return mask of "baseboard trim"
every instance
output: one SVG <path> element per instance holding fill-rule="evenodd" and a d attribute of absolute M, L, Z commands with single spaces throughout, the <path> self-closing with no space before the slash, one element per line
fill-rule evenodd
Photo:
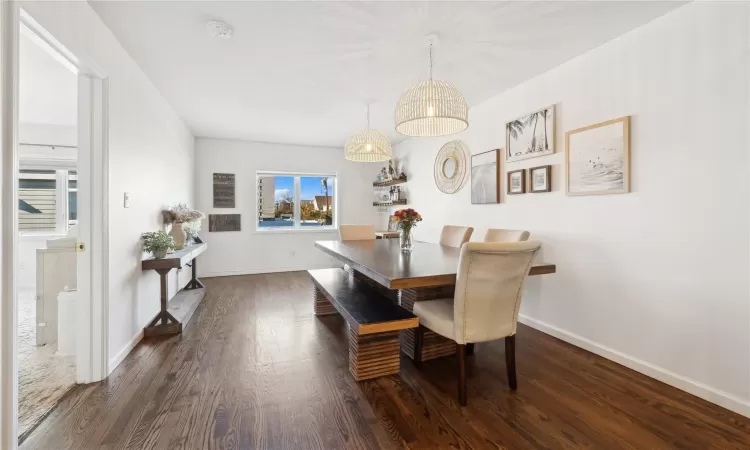
<path fill-rule="evenodd" d="M 519 313 L 519 322 L 576 346 L 613 361 L 624 366 L 720 406 L 747 417 L 750 417 L 750 402 L 728 393 L 682 376 L 660 367 L 633 357 L 570 332 L 525 315 Z"/>
<path fill-rule="evenodd" d="M 144 332 L 142 328 L 137 334 L 133 336 L 129 343 L 123 348 L 109 361 L 108 366 L 108 372 L 107 376 L 109 376 L 138 344 L 144 336 Z"/>
<path fill-rule="evenodd" d="M 341 265 L 331 264 L 322 264 L 322 265 L 291 267 L 263 268 L 265 269 L 248 269 L 229 271 L 211 272 L 200 274 L 198 278 L 206 278 L 230 276 L 249 275 L 273 273 L 291 272 L 298 271 L 302 271 L 335 267 L 341 267 Z"/>

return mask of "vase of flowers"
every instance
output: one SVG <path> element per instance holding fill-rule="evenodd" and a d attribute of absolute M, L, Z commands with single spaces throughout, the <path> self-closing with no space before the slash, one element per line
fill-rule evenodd
<path fill-rule="evenodd" d="M 412 247 L 412 230 L 416 225 L 417 222 L 422 221 L 421 215 L 412 208 L 402 209 L 396 211 L 392 217 L 392 221 L 396 223 L 397 227 L 400 231 L 400 244 L 402 251 L 411 251 Z"/>
<path fill-rule="evenodd" d="M 189 244 L 187 231 L 185 227 L 194 222 L 200 222 L 205 216 L 202 212 L 188 208 L 186 204 L 182 203 L 162 209 L 162 214 L 165 224 L 172 224 L 170 232 L 175 242 L 174 247 L 175 250 L 182 250 L 187 243 Z"/>

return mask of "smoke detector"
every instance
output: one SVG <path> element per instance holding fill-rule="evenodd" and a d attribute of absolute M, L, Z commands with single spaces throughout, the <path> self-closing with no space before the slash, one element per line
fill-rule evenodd
<path fill-rule="evenodd" d="M 206 25 L 206 30 L 210 36 L 222 39 L 229 39 L 231 36 L 233 31 L 232 27 L 228 24 L 223 22 L 217 21 L 209 21 Z"/>

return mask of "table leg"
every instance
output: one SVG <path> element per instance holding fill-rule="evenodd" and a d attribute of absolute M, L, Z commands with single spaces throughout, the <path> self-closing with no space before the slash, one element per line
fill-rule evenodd
<path fill-rule="evenodd" d="M 154 318 L 144 330 L 144 335 L 148 336 L 167 335 L 178 334 L 182 332 L 182 325 L 173 315 L 169 313 L 167 308 L 168 298 L 168 274 L 171 269 L 155 269 L 160 276 L 160 310 Z"/>
<path fill-rule="evenodd" d="M 191 290 L 195 289 L 204 288 L 204 286 L 197 278 L 197 257 L 192 260 L 192 262 L 187 265 L 191 267 L 191 279 L 185 287 L 184 290 Z"/>
<path fill-rule="evenodd" d="M 414 302 L 444 298 L 452 298 L 454 294 L 454 286 L 443 286 L 422 288 L 402 289 L 399 294 L 401 306 L 409 311 L 413 311 Z M 445 338 L 426 328 L 422 338 L 422 361 L 438 358 L 455 354 L 456 350 L 456 345 L 455 341 Z M 401 330 L 401 350 L 411 359 L 415 358 L 415 329 Z"/>
<path fill-rule="evenodd" d="M 313 295 L 314 305 L 313 303 L 314 314 L 317 316 L 329 315 L 338 313 L 333 305 L 329 302 L 323 293 L 318 287 L 314 285 L 313 288 Z"/>
<path fill-rule="evenodd" d="M 374 334 L 360 335 L 350 328 L 349 333 L 349 365 L 350 371 L 356 381 L 360 381 L 383 376 L 398 374 L 400 367 L 399 340 L 399 331 L 394 331 Z"/>

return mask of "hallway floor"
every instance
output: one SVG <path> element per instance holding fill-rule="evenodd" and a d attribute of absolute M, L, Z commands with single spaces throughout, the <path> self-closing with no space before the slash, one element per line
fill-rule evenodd
<path fill-rule="evenodd" d="M 750 438 L 750 420 L 521 324 L 517 336 L 518 391 L 511 392 L 507 386 L 503 340 L 476 345 L 476 354 L 468 359 L 468 406 L 460 407 L 456 400 L 456 362 L 454 356 L 426 362 L 419 371 L 409 359 L 402 357 L 400 374 L 357 383 L 348 370 L 348 331 L 341 316 L 315 317 L 312 311 L 312 285 L 305 272 L 203 279 L 208 292 L 182 336 L 144 339 L 105 382 L 75 387 L 25 441 L 21 449 L 275 449 L 482 448 L 531 449 L 548 448 L 647 449 L 696 448 L 746 449 Z"/>
<path fill-rule="evenodd" d="M 36 308 L 35 291 L 31 289 L 19 290 L 18 299 L 19 313 L 18 330 L 19 374 L 19 436 L 23 434 L 37 423 L 60 399 L 63 395 L 75 385 L 76 369 L 74 356 L 61 356 L 56 354 L 57 348 L 56 344 L 50 344 L 43 346 L 36 346 Z"/>

